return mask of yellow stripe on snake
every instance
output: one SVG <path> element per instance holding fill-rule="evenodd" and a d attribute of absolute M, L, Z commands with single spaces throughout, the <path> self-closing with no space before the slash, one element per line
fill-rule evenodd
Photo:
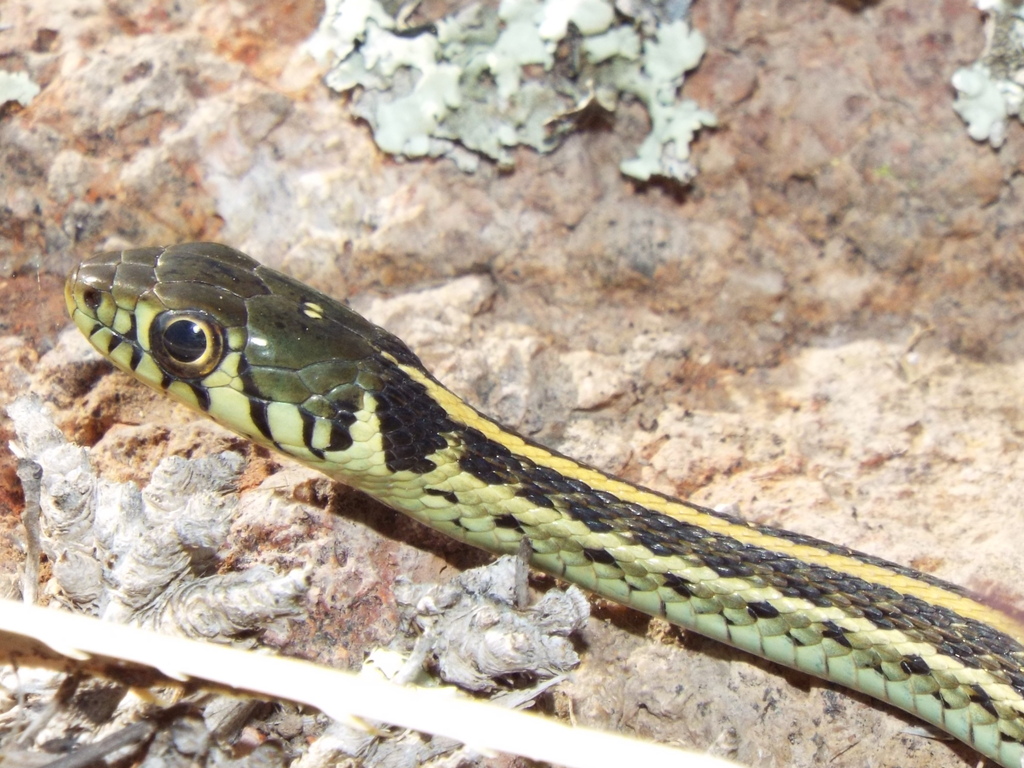
<path fill-rule="evenodd" d="M 440 384 L 403 342 L 336 301 L 225 246 L 205 243 L 104 253 L 83 263 L 69 275 L 65 293 L 71 317 L 95 348 L 123 370 L 247 438 L 279 450 L 459 540 L 496 553 L 515 553 L 526 537 L 534 567 L 611 599 L 771 660 L 863 692 L 901 708 L 946 731 L 1007 768 L 1020 768 L 1024 747 L 1024 628 L 1010 617 L 972 599 L 964 589 L 903 566 L 796 533 L 755 524 L 624 482 L 534 443 L 476 411 Z"/>

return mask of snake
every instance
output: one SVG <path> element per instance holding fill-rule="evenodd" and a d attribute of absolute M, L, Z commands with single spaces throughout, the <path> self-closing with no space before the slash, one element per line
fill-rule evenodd
<path fill-rule="evenodd" d="M 500 555 L 528 551 L 531 566 L 614 601 L 756 655 L 877 698 L 943 730 L 1005 768 L 1021 768 L 1024 751 L 1024 627 L 1015 618 L 979 601 L 967 590 L 923 572 L 792 531 L 759 524 L 629 483 L 547 448 L 484 415 L 441 384 L 404 342 L 343 304 L 227 246 L 212 242 L 108 251 L 81 262 L 68 276 L 64 293 L 71 318 L 94 348 L 120 369 L 248 439 L 281 452 L 457 540 Z"/>

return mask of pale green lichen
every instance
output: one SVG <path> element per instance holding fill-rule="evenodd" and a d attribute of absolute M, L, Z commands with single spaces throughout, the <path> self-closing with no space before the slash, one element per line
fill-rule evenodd
<path fill-rule="evenodd" d="M 643 68 L 648 80 L 619 77 L 618 82 L 623 91 L 632 93 L 647 104 L 652 124 L 652 130 L 640 147 L 637 157 L 619 164 L 623 174 L 645 180 L 657 174 L 676 178 L 689 171 L 689 147 L 696 133 L 700 128 L 717 124 L 714 115 L 702 109 L 692 100 L 678 100 L 676 94 L 685 72 L 697 66 L 706 48 L 703 36 L 680 20 L 659 29 L 656 39 L 645 41 L 643 48 Z"/>
<path fill-rule="evenodd" d="M 697 129 L 716 124 L 712 115 L 678 96 L 686 72 L 698 65 L 706 46 L 702 36 L 681 19 L 666 19 L 657 26 L 618 21 L 610 0 L 503 0 L 497 14 L 474 4 L 432 25 L 405 30 L 374 0 L 330 0 L 320 30 L 308 46 L 319 60 L 334 58 L 325 82 L 339 92 L 357 89 L 352 110 L 372 126 L 376 142 L 386 152 L 405 157 L 448 156 L 467 172 L 476 169 L 479 156 L 486 156 L 509 168 L 513 162 L 512 148 L 523 144 L 545 153 L 556 147 L 591 104 L 611 112 L 624 94 L 642 101 L 650 112 L 652 128 L 634 159 L 621 163 L 622 172 L 643 180 L 657 175 L 687 182 L 696 171 L 689 162 L 689 145 Z"/>
<path fill-rule="evenodd" d="M 961 69 L 955 72 L 952 78 L 952 83 L 958 94 L 953 106 L 955 110 L 968 126 L 968 134 L 977 141 L 988 141 L 995 147 L 1001 146 L 1005 138 L 1006 128 L 1006 120 L 1009 110 L 1007 98 L 997 81 L 993 80 L 987 67 L 980 63 L 976 63 L 970 67 Z"/>
<path fill-rule="evenodd" d="M 542 10 L 538 30 L 542 38 L 557 41 L 565 37 L 571 22 L 582 36 L 590 36 L 603 33 L 608 30 L 614 20 L 614 10 L 610 4 L 601 0 L 562 0 L 558 2 L 547 2 Z"/>
<path fill-rule="evenodd" d="M 957 70 L 952 77 L 952 83 L 958 94 L 953 107 L 968 126 L 968 133 L 974 140 L 987 141 L 996 149 L 1005 141 L 1008 118 L 1015 117 L 1023 120 L 1021 112 L 1024 100 L 1024 10 L 1020 3 L 1001 0 L 977 0 L 976 5 L 989 16 L 985 49 L 980 59 L 968 67 Z"/>
<path fill-rule="evenodd" d="M 40 91 L 40 87 L 23 72 L 16 72 L 0 71 L 0 104 L 16 101 L 23 106 L 28 106 Z"/>
<path fill-rule="evenodd" d="M 335 59 L 343 59 L 349 56 L 363 37 L 370 22 L 380 28 L 389 29 L 394 26 L 394 20 L 376 0 L 347 0 L 343 2 L 329 2 L 316 34 L 306 45 L 307 51 L 318 61 L 322 63 Z"/>
<path fill-rule="evenodd" d="M 542 38 L 536 20 L 537 13 L 540 9 L 540 3 L 529 2 L 503 2 L 498 17 L 505 23 L 494 44 L 485 55 L 486 64 L 496 81 L 498 98 L 504 101 L 510 100 L 521 87 L 521 73 L 524 66 L 538 64 L 549 70 L 553 63 L 553 46 Z"/>
<path fill-rule="evenodd" d="M 365 73 L 378 73 L 383 81 L 388 81 L 402 68 L 413 68 L 421 74 L 411 92 L 378 106 L 375 138 L 379 146 L 386 152 L 414 157 L 430 154 L 430 138 L 438 129 L 440 123 L 450 111 L 461 105 L 459 82 L 461 69 L 449 64 L 439 63 L 439 43 L 436 37 L 424 35 L 411 38 L 398 36 L 369 22 L 362 57 L 353 57 Z M 348 77 L 348 82 L 365 84 L 366 78 L 359 79 L 357 72 L 347 69 L 337 73 Z"/>
<path fill-rule="evenodd" d="M 619 26 L 603 34 L 588 37 L 583 43 L 583 49 L 591 62 L 598 65 L 614 57 L 620 57 L 628 61 L 636 61 L 641 56 L 641 39 L 638 33 L 630 27 L 624 26 Z"/>

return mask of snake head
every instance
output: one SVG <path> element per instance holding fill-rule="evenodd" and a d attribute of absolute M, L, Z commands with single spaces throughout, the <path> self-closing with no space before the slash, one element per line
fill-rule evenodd
<path fill-rule="evenodd" d="M 414 385 L 395 363 L 423 370 L 420 361 L 400 340 L 341 304 L 227 246 L 211 243 L 105 252 L 82 263 L 68 276 L 65 293 L 69 314 L 93 346 L 119 368 L 197 410 L 204 411 L 231 430 L 309 461 L 353 446 L 353 423 L 376 420 L 387 411 L 380 403 L 395 404 L 390 419 L 416 394 Z"/>

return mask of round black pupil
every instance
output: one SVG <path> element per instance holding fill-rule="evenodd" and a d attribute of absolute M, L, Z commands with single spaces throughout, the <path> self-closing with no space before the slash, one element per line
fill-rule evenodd
<path fill-rule="evenodd" d="M 188 320 L 179 320 L 168 325 L 164 331 L 164 342 L 167 352 L 178 361 L 188 363 L 196 361 L 205 353 L 207 346 L 206 336 L 199 324 Z"/>

